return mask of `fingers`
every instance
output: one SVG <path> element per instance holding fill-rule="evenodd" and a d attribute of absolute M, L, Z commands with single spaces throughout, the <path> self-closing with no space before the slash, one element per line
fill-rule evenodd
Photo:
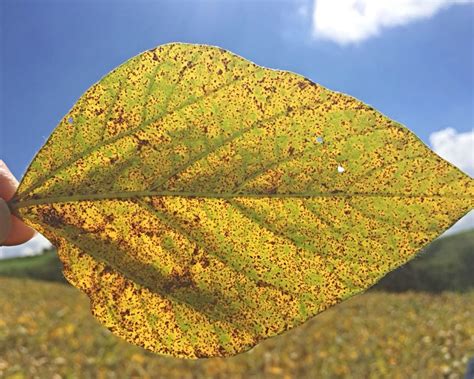
<path fill-rule="evenodd" d="M 18 182 L 6 165 L 3 160 L 0 160 L 0 198 L 2 198 L 6 201 L 10 200 L 13 196 L 18 186 Z"/>
<path fill-rule="evenodd" d="M 0 228 L 2 228 L 3 232 L 6 236 L 2 243 L 2 231 L 0 231 L 0 244 L 7 246 L 15 245 L 23 243 L 29 240 L 35 235 L 35 231 L 31 228 L 27 226 L 20 220 L 16 217 L 12 215 L 8 216 L 9 212 L 7 207 L 6 212 L 4 208 L 0 216 L 3 221 L 0 221 Z M 6 201 L 10 200 L 13 196 L 19 183 L 2 160 L 0 160 L 0 197 Z"/>

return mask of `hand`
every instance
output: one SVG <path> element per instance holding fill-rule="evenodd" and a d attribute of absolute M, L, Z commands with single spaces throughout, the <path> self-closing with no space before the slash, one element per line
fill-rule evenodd
<path fill-rule="evenodd" d="M 18 182 L 6 165 L 1 159 L 0 161 L 0 246 L 2 245 L 9 246 L 21 244 L 31 239 L 36 233 L 33 229 L 24 224 L 20 219 L 10 214 L 8 207 L 6 202 L 12 198 L 18 186 Z"/>

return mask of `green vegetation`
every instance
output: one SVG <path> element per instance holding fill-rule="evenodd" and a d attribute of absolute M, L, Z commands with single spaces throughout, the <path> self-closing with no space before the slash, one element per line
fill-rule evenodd
<path fill-rule="evenodd" d="M 393 292 L 399 292 L 411 290 L 416 291 L 436 292 L 447 291 L 468 291 L 474 289 L 474 276 L 472 272 L 474 265 L 474 229 L 436 240 L 431 244 L 412 261 L 389 274 L 378 283 L 374 288 L 375 289 Z M 19 277 L 52 281 L 66 282 L 61 271 L 62 266 L 54 250 L 50 250 L 38 256 L 0 260 L 0 276 Z"/>
<path fill-rule="evenodd" d="M 375 288 L 388 291 L 399 292 L 411 290 L 416 291 L 438 292 L 445 291 L 468 291 L 474 289 L 474 277 L 473 273 L 474 265 L 474 230 L 471 230 L 436 240 L 432 243 L 412 261 L 387 275 L 377 284 Z"/>
<path fill-rule="evenodd" d="M 388 294 L 380 292 L 373 292 L 358 296 L 332 308 L 291 331 L 263 342 L 250 351 L 231 358 L 216 358 L 193 361 L 158 356 L 130 344 L 113 335 L 90 316 L 88 298 L 75 288 L 54 283 L 0 277 L 0 377 L 9 379 L 32 378 L 180 378 L 270 378 L 462 378 L 469 359 L 474 355 L 474 319 L 472 315 L 474 292 L 433 294 L 419 293 Z"/>
<path fill-rule="evenodd" d="M 62 265 L 60 262 L 54 249 L 50 249 L 39 255 L 26 257 L 22 257 L 0 260 L 0 276 L 26 278 L 50 281 L 56 281 L 66 283 L 66 281 L 62 274 Z"/>

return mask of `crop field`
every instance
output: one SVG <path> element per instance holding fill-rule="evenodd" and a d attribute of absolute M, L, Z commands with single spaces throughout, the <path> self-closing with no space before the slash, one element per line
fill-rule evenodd
<path fill-rule="evenodd" d="M 15 278 L 0 278 L 0 378 L 253 378 L 462 378 L 468 361 L 474 354 L 474 292 L 432 295 L 421 293 L 390 294 L 382 292 L 370 292 L 352 299 L 323 313 L 301 326 L 280 336 L 269 339 L 248 352 L 231 358 L 191 361 L 157 356 L 127 343 L 114 336 L 90 315 L 87 297 L 68 285 Z"/>

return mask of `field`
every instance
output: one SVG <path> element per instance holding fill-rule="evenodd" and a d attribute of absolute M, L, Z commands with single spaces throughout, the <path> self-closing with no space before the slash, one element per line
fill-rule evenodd
<path fill-rule="evenodd" d="M 191 361 L 160 357 L 128 344 L 114 336 L 106 329 L 100 326 L 90 314 L 87 298 L 77 290 L 64 284 L 17 278 L 0 278 L 0 378 L 253 378 L 462 378 L 468 361 L 474 356 L 474 292 L 433 294 L 408 292 L 399 294 L 374 291 L 356 297 L 323 313 L 305 324 L 281 336 L 270 339 L 248 352 L 232 358 Z"/>

